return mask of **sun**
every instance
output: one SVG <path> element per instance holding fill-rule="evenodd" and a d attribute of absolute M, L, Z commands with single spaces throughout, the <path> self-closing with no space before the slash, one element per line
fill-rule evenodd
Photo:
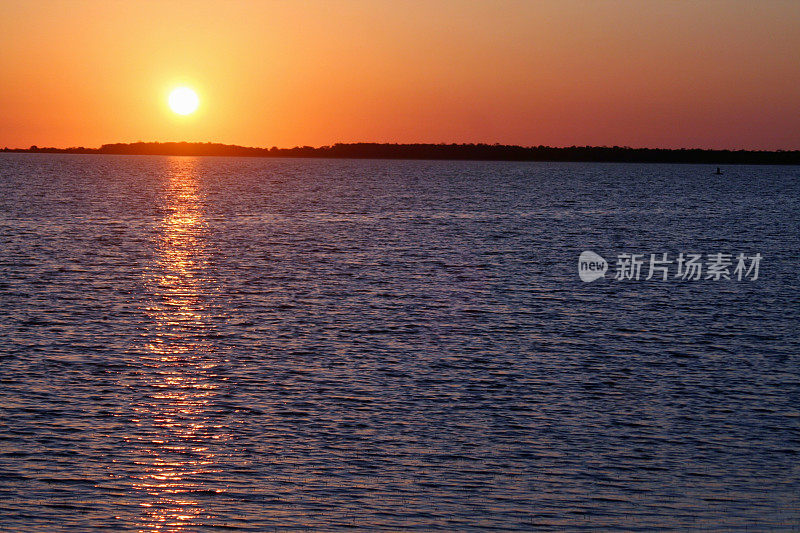
<path fill-rule="evenodd" d="M 183 115 L 187 115 L 193 113 L 198 107 L 199 103 L 199 99 L 195 91 L 187 87 L 178 87 L 171 92 L 168 100 L 170 109 L 176 113 Z"/>

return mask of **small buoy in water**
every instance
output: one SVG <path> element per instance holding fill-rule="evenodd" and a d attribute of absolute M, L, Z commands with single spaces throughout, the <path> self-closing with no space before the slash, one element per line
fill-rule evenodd
<path fill-rule="evenodd" d="M 721 169 L 720 171 L 720 167 L 718 167 L 717 166 L 716 171 L 717 172 L 713 173 L 719 175 L 722 174 Z"/>

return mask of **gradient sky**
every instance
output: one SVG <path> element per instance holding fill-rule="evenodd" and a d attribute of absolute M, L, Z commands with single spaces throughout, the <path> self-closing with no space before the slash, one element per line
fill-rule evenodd
<path fill-rule="evenodd" d="M 800 149 L 800 1 L 567 1 L 359 1 L 292 2 L 220 1 L 0 1 L 0 146 L 96 146 L 112 142 L 187 140 L 266 146 L 324 145 L 339 142 L 477 142 L 559 146 L 598 145 L 772 149 Z M 197 113 L 182 118 L 167 108 L 167 92 L 178 84 L 192 86 L 202 98 Z"/>

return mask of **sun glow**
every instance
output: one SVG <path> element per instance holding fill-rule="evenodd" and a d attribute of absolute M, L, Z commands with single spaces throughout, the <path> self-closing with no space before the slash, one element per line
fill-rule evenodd
<path fill-rule="evenodd" d="M 175 89 L 170 93 L 168 101 L 171 110 L 181 115 L 187 115 L 193 113 L 198 107 L 199 103 L 199 99 L 195 91 L 187 87 L 180 87 Z"/>

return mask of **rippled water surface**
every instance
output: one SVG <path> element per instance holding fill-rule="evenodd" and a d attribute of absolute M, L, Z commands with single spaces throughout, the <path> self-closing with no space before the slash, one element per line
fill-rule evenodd
<path fill-rule="evenodd" d="M 88 156 L 0 154 L 0 530 L 10 531 L 373 530 L 797 530 L 800 526 L 800 167 L 729 167 L 721 177 L 700 166 Z M 762 253 L 758 280 L 613 281 L 613 267 L 604 280 L 583 284 L 577 276 L 577 257 L 585 249 L 613 260 L 618 253 Z"/>

